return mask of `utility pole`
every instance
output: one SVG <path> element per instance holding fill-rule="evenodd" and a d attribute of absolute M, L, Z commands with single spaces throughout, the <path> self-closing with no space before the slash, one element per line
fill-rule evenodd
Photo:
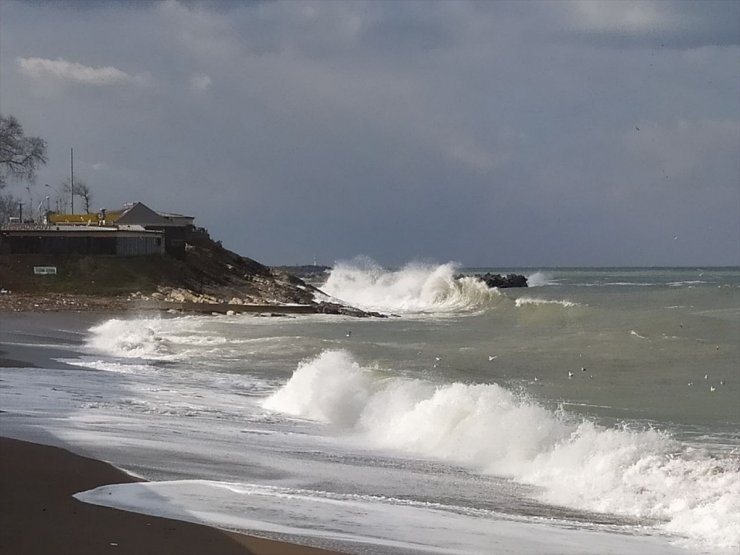
<path fill-rule="evenodd" d="M 73 147 L 70 150 L 70 161 L 71 177 L 70 181 L 71 197 L 71 207 L 70 214 L 74 214 L 74 168 Z"/>

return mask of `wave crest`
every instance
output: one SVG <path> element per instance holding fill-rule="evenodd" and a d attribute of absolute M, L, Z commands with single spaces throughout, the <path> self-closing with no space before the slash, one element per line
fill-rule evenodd
<path fill-rule="evenodd" d="M 452 263 L 437 265 L 411 263 L 396 271 L 385 270 L 369 258 L 358 258 L 348 262 L 340 262 L 332 270 L 322 290 L 333 297 L 353 306 L 367 310 L 402 313 L 431 313 L 450 312 L 480 308 L 499 296 L 498 292 L 489 288 L 479 280 L 471 277 L 455 278 L 458 267 Z"/>
<path fill-rule="evenodd" d="M 426 381 L 401 378 L 380 378 L 371 369 L 360 366 L 347 351 L 325 351 L 318 357 L 300 364 L 289 381 L 265 401 L 263 407 L 292 415 L 326 422 L 363 437 L 364 443 L 379 448 L 389 448 L 466 465 L 478 471 L 508 476 L 518 481 L 544 488 L 543 500 L 555 504 L 662 521 L 664 530 L 721 547 L 733 547 L 740 544 L 740 462 L 733 458 L 717 459 L 685 447 L 661 431 L 601 427 L 590 421 L 577 421 L 565 414 L 556 413 L 495 384 L 466 385 L 459 383 L 436 385 Z"/>

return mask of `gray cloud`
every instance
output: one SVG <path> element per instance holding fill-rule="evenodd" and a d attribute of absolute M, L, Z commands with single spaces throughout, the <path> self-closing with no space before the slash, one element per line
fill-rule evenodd
<path fill-rule="evenodd" d="M 730 0 L 708 0 L 704 2 L 692 2 L 681 0 L 625 0 L 618 2 L 607 0 L 577 0 L 567 3 L 569 30 L 593 41 L 616 46 L 646 46 L 684 49 L 705 46 L 724 46 L 740 44 L 740 34 L 738 30 L 740 19 L 740 3 Z"/>
<path fill-rule="evenodd" d="M 17 57 L 16 62 L 22 73 L 34 80 L 38 81 L 43 85 L 55 81 L 63 81 L 92 86 L 108 86 L 133 83 L 144 84 L 148 83 L 148 78 L 141 75 L 133 76 L 112 66 L 98 67 L 91 67 L 75 62 L 71 62 L 62 58 L 50 59 L 35 57 Z"/>
<path fill-rule="evenodd" d="M 70 145 L 74 146 L 80 173 L 96 191 L 96 203 L 110 205 L 136 199 L 158 207 L 193 213 L 231 248 L 269 263 L 338 259 L 365 253 L 392 265 L 414 258 L 460 261 L 470 265 L 697 264 L 740 262 L 740 234 L 738 61 L 736 5 L 732 3 L 418 2 L 183 3 L 172 0 L 163 3 L 107 4 L 71 10 L 53 4 L 4 3 L 0 55 L 2 112 L 15 114 L 31 132 L 48 138 L 51 159 L 39 182 L 58 183 L 66 176 Z M 147 86 L 55 87 L 32 80 L 16 64 L 16 58 L 60 59 L 92 69 L 114 68 L 128 76 L 153 75 Z"/>

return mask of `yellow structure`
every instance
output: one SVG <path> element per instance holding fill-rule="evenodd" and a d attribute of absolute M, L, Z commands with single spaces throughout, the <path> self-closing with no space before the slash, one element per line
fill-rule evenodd
<path fill-rule="evenodd" d="M 113 224 L 124 212 L 122 209 L 121 211 L 110 211 L 112 212 L 102 211 L 97 213 L 77 214 L 71 214 L 49 213 L 47 216 L 47 223 L 50 225 L 95 225 L 100 226 Z"/>

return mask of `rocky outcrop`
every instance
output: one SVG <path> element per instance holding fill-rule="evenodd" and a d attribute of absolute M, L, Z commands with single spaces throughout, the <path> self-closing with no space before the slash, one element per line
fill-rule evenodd
<path fill-rule="evenodd" d="M 503 288 L 526 287 L 528 286 L 527 278 L 525 276 L 517 274 L 508 274 L 504 276 L 497 274 L 486 273 L 484 274 L 477 274 L 474 276 L 485 283 L 489 288 Z"/>
<path fill-rule="evenodd" d="M 316 305 L 316 313 L 342 315 L 356 317 L 368 317 L 387 318 L 387 315 L 377 312 L 365 311 L 352 307 L 330 302 L 321 302 Z"/>
<path fill-rule="evenodd" d="M 318 265 L 303 265 L 299 266 L 274 266 L 271 268 L 273 272 L 277 272 L 289 274 L 310 283 L 319 283 L 325 281 L 332 268 L 328 266 Z"/>

